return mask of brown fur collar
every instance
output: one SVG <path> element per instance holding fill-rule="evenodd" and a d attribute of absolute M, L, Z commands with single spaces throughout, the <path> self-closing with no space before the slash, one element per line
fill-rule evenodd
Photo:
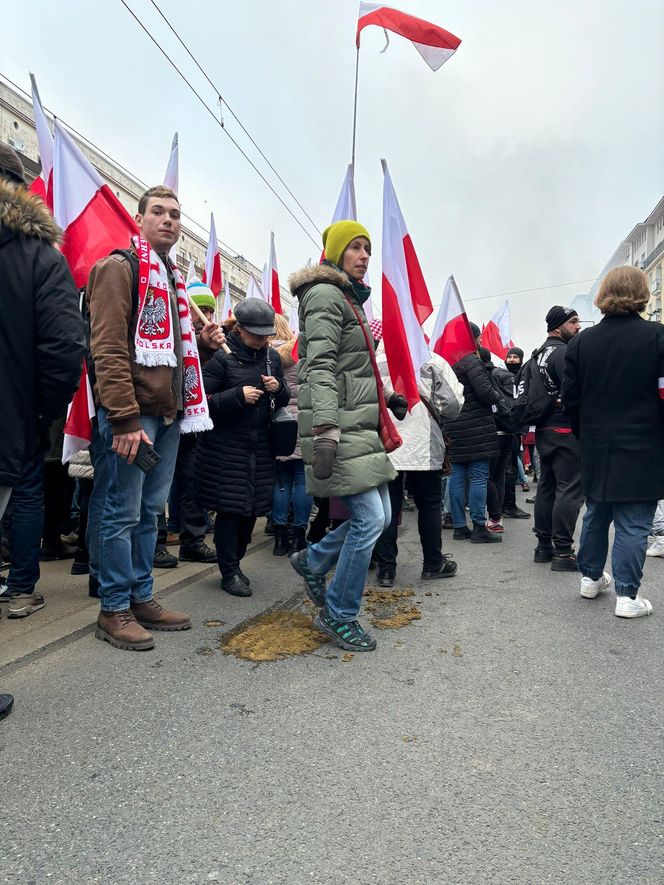
<path fill-rule="evenodd" d="M 62 233 L 45 204 L 39 197 L 30 193 L 26 187 L 13 184 L 0 176 L 0 225 L 23 236 L 30 237 L 36 237 L 46 241 L 53 245 L 60 243 L 62 237 Z"/>
<path fill-rule="evenodd" d="M 291 293 L 296 294 L 296 291 L 306 285 L 312 285 L 320 283 L 329 283 L 343 289 L 348 289 L 351 285 L 350 280 L 346 273 L 330 265 L 324 264 L 320 265 L 308 265 L 291 275 L 288 280 Z"/>

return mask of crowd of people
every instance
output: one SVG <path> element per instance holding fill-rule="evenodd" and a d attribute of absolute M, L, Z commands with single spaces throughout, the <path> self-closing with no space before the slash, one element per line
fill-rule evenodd
<path fill-rule="evenodd" d="M 580 596 L 593 598 L 615 581 L 616 616 L 633 618 L 652 613 L 652 604 L 638 594 L 646 555 L 664 556 L 664 422 L 664 329 L 640 318 L 648 298 L 647 278 L 634 267 L 615 268 L 603 280 L 596 302 L 605 319 L 583 333 L 575 310 L 555 305 L 545 315 L 547 338 L 525 363 L 522 349 L 510 348 L 502 369 L 482 346 L 480 329 L 471 324 L 476 347 L 451 366 L 436 353 L 420 370 L 418 402 L 411 406 L 390 384 L 380 322 L 368 322 L 363 306 L 371 293 L 365 282 L 371 254 L 371 233 L 357 221 L 338 221 L 323 232 L 324 261 L 291 275 L 290 284 L 300 318 L 297 342 L 284 319 L 261 299 L 245 299 L 222 325 L 214 321 L 215 297 L 203 282 L 186 283 L 168 255 L 181 232 L 180 204 L 174 192 L 164 186 L 152 187 L 140 198 L 133 242 L 96 262 L 81 298 L 58 246 L 60 233 L 46 205 L 28 192 L 20 160 L 10 147 L 0 144 L 0 372 L 9 415 L 0 443 L 0 509 L 9 543 L 10 570 L 0 593 L 9 617 L 27 617 L 46 605 L 38 586 L 40 559 L 72 557 L 72 573 L 89 575 L 89 593 L 101 601 L 95 636 L 122 650 L 153 649 L 155 632 L 189 630 L 189 615 L 164 608 L 153 596 L 153 568 L 178 563 L 165 547 L 169 527 L 179 535 L 179 560 L 219 563 L 222 591 L 242 598 L 252 594 L 251 578 L 241 568 L 258 517 L 271 514 L 275 556 L 288 556 L 317 612 L 314 625 L 346 650 L 371 651 L 377 644 L 358 619 L 370 567 L 380 587 L 392 587 L 396 579 L 399 523 L 406 493 L 413 497 L 422 552 L 422 581 L 453 578 L 459 569 L 442 545 L 445 537 L 474 544 L 502 543 L 505 519 L 533 519 L 534 560 L 558 572 L 580 572 Z M 61 465 L 64 418 L 85 362 L 96 405 L 90 450 L 77 454 L 67 470 Z M 515 488 L 525 483 L 524 458 L 528 454 L 537 490 L 533 515 L 517 506 Z M 79 517 L 71 537 L 62 536 L 72 508 L 64 488 L 74 489 Z M 577 556 L 573 538 L 584 501 L 586 508 Z M 615 530 L 612 554 L 613 579 L 606 571 L 611 523 Z M 10 696 L 2 696 L 0 715 L 12 708 Z M 213 526 L 214 550 L 205 540 Z"/>

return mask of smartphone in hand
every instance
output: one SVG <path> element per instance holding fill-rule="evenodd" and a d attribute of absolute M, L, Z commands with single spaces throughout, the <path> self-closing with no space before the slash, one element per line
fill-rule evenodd
<path fill-rule="evenodd" d="M 145 473 L 147 473 L 161 460 L 160 456 L 155 450 L 153 446 L 148 444 L 143 440 L 141 440 L 133 464 Z"/>

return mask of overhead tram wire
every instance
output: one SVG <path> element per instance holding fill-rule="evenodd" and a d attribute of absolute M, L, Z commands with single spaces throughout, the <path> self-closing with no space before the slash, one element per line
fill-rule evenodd
<path fill-rule="evenodd" d="M 320 248 L 320 241 L 314 238 L 296 215 L 234 138 L 225 128 L 216 115 L 175 63 L 170 58 L 162 46 L 124 0 L 119 1 L 125 7 L 132 17 L 158 49 L 164 57 L 186 84 L 212 118 L 239 151 L 305 234 L 318 249 Z M 319 234 L 318 228 L 315 228 Z"/>
<path fill-rule="evenodd" d="M 147 190 L 150 186 L 100 147 L 80 132 L 60 116 L 59 121 L 65 125 L 69 131 L 73 133 L 83 142 L 138 184 Z M 218 237 L 219 242 L 229 255 L 239 258 L 245 257 L 241 252 Z M 0 73 L 0 77 L 31 101 L 31 94 L 13 81 L 4 74 Z M 192 224 L 207 236 L 207 228 L 187 213 L 182 212 L 182 217 Z M 55 118 L 55 114 L 50 108 L 43 106 L 45 110 Z M 259 266 L 251 262 L 257 268 Z"/>
<path fill-rule="evenodd" d="M 316 223 L 311 217 L 257 143 L 206 72 L 187 46 L 155 0 L 149 0 L 175 37 L 207 81 L 221 102 L 226 107 L 233 118 L 253 145 L 297 205 L 316 230 L 321 233 Z"/>
<path fill-rule="evenodd" d="M 474 302 L 482 300 L 488 300 L 494 298 L 525 294 L 528 293 L 582 284 L 597 281 L 599 277 L 589 279 L 536 287 L 527 289 L 501 293 L 485 296 L 481 296 L 473 298 L 464 298 L 464 303 Z"/>

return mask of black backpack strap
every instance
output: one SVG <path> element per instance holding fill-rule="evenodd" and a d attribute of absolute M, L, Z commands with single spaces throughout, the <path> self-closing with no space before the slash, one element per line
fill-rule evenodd
<path fill-rule="evenodd" d="M 139 260 L 137 255 L 130 249 L 115 249 L 109 255 L 119 255 L 125 258 L 130 264 L 132 275 L 132 289 L 131 293 L 132 301 L 132 318 L 138 309 L 139 299 Z"/>

